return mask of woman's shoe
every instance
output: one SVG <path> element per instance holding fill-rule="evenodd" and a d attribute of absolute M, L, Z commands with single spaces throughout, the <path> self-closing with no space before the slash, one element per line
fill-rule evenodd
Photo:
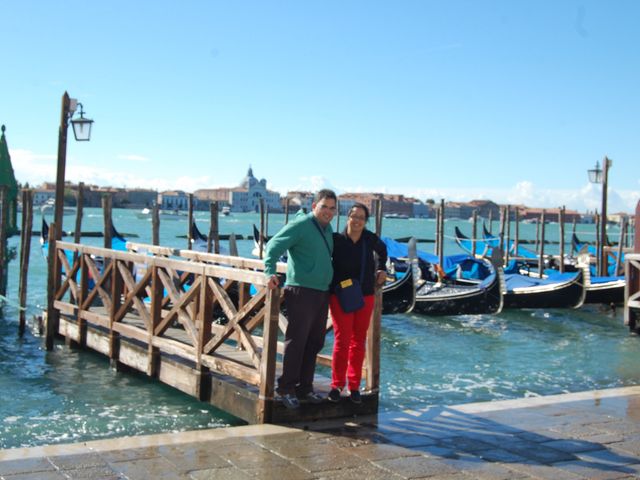
<path fill-rule="evenodd" d="M 350 399 L 352 403 L 357 404 L 361 404 L 362 402 L 361 395 L 359 391 L 360 390 L 352 390 L 354 391 L 350 391 Z"/>
<path fill-rule="evenodd" d="M 339 402 L 341 397 L 341 393 L 340 389 L 336 388 L 333 388 L 329 393 L 327 398 L 329 402 L 337 403 Z"/>

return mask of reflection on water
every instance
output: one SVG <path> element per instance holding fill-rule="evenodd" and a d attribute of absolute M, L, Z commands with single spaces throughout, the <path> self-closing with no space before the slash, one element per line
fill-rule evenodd
<path fill-rule="evenodd" d="M 390 410 L 542 395 L 639 384 L 640 379 L 636 366 L 640 351 L 640 338 L 630 335 L 622 323 L 622 316 L 592 307 L 576 310 L 555 310 L 507 311 L 497 316 L 481 315 L 451 317 L 387 316 L 383 318 L 381 353 L 381 409 Z M 59 346 L 52 352 L 44 352 L 41 338 L 28 334 L 22 340 L 17 337 L 17 309 L 11 305 L 4 305 L 5 318 L 0 319 L 0 448 L 45 444 L 233 425 L 240 421 L 208 405 L 141 375 L 114 372 L 104 356 Z M 29 274 L 28 315 L 39 314 L 46 301 L 46 266 L 39 249 L 38 240 L 34 237 Z M 138 235 L 135 241 L 150 243 L 151 222 L 137 219 L 134 211 L 115 209 L 114 222 L 119 231 Z M 385 234 L 394 237 L 412 235 L 433 239 L 434 221 L 385 220 Z M 251 234 L 251 224 L 260 222 L 256 214 L 236 214 L 220 218 L 220 233 Z M 186 221 L 160 222 L 161 244 L 180 248 L 185 246 Z M 103 214 L 96 209 L 87 209 L 83 231 L 101 231 Z M 16 260 L 10 264 L 9 299 L 17 299 L 18 267 Z M 239 241 L 240 254 L 249 255 L 253 241 Z M 283 222 L 282 215 L 270 219 L 270 232 L 275 232 Z M 208 215 L 198 212 L 197 218 L 206 232 Z M 102 239 L 86 238 L 83 243 L 101 245 Z M 332 338 L 330 334 L 324 351 L 330 351 Z M 455 246 L 447 244 L 447 253 L 456 253 Z M 12 237 L 9 245 L 17 245 L 20 238 Z M 325 376 L 329 370 L 318 368 Z"/>

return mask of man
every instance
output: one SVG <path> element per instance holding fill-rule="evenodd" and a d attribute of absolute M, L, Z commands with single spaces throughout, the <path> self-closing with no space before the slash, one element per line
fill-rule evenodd
<path fill-rule="evenodd" d="M 324 188 L 315 195 L 311 213 L 306 214 L 299 211 L 294 220 L 282 228 L 267 244 L 265 260 L 265 274 L 268 278 L 268 288 L 273 289 L 280 285 L 279 279 L 276 273 L 276 264 L 279 257 L 288 250 L 287 274 L 284 292 L 288 318 L 288 325 L 285 335 L 285 344 L 282 375 L 278 379 L 277 392 L 281 395 L 284 406 L 290 409 L 299 408 L 300 399 L 313 403 L 320 403 L 323 399 L 313 391 L 313 382 L 317 355 L 324 345 L 326 320 L 328 315 L 329 289 L 333 274 L 331 257 L 333 248 L 333 233 L 330 223 L 336 211 L 337 198 L 334 192 Z"/>

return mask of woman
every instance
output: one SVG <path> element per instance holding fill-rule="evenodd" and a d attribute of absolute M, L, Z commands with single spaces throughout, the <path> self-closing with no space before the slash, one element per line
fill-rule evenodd
<path fill-rule="evenodd" d="M 330 307 L 334 333 L 334 343 L 332 365 L 332 382 L 328 400 L 332 402 L 338 402 L 347 381 L 351 402 L 358 404 L 362 402 L 359 389 L 364 358 L 366 336 L 374 305 L 374 288 L 383 284 L 386 278 L 386 268 L 387 252 L 385 244 L 372 232 L 366 229 L 369 212 L 367 206 L 356 202 L 349 211 L 346 228 L 342 233 L 334 233 L 333 267 L 334 274 L 331 286 Z M 361 283 L 364 305 L 355 311 L 346 314 L 336 294 L 342 282 L 357 280 Z M 378 255 L 377 266 L 374 261 L 374 250 Z"/>

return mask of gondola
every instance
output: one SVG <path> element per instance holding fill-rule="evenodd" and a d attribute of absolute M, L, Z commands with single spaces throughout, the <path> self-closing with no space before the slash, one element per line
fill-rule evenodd
<path fill-rule="evenodd" d="M 504 308 L 578 308 L 584 303 L 586 295 L 585 281 L 583 268 L 574 272 L 558 273 L 545 278 L 523 275 L 519 273 L 505 273 Z"/>
<path fill-rule="evenodd" d="M 501 291 L 501 283 L 500 279 L 502 274 L 500 270 L 495 270 L 492 274 L 480 283 L 465 285 L 457 283 L 450 283 L 426 281 L 416 290 L 416 304 L 413 312 L 429 315 L 497 314 L 503 309 L 503 299 Z"/>
<path fill-rule="evenodd" d="M 439 278 L 429 270 L 439 261 L 438 257 L 424 252 L 417 251 L 417 261 L 419 266 L 420 278 L 417 282 L 414 312 L 429 315 L 491 314 L 500 312 L 503 306 L 501 290 L 501 280 L 502 272 L 491 265 L 485 260 L 478 260 L 466 255 L 444 258 L 449 260 L 444 269 L 438 268 L 443 278 Z M 472 281 L 454 277 L 453 272 L 460 272 L 460 266 L 465 262 L 473 262 L 486 272 L 485 278 L 476 281 Z M 383 238 L 392 259 L 395 263 L 402 262 L 403 257 L 410 256 L 408 247 L 388 238 Z M 449 276 L 445 275 L 448 270 Z"/>

